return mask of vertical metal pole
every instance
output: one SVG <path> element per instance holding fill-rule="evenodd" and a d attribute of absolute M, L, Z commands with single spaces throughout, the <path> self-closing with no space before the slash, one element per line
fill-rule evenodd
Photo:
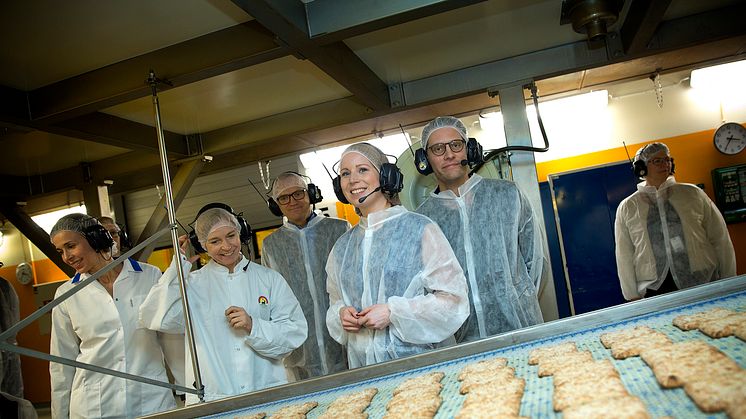
<path fill-rule="evenodd" d="M 191 318 L 186 290 L 184 277 L 180 254 L 180 249 L 177 232 L 177 228 L 171 183 L 163 131 L 161 124 L 159 102 L 157 94 L 157 85 L 158 81 L 151 69 L 148 79 L 152 92 L 157 135 L 165 190 L 165 200 L 169 221 L 171 228 L 171 237 L 174 250 L 182 301 L 182 306 L 185 318 L 186 337 L 188 342 L 194 372 L 196 389 L 200 392 L 198 394 L 200 402 L 204 402 L 204 393 L 195 344 Z"/>

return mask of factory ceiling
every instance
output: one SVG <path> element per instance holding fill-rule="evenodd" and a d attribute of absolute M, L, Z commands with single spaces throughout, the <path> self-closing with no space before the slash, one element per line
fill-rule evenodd
<path fill-rule="evenodd" d="M 78 0 L 61 3 L 38 0 L 7 0 L 0 3 L 0 141 L 3 150 L 1 206 L 7 210 L 18 201 L 46 203 L 35 208 L 58 206 L 70 192 L 112 181 L 109 191 L 116 195 L 162 183 L 153 108 L 152 87 L 146 81 L 151 70 L 163 83 L 156 84 L 169 161 L 174 170 L 207 154 L 214 160 L 199 167 L 202 174 L 341 142 L 420 125 L 440 114 L 463 114 L 499 104 L 488 92 L 535 81 L 542 96 L 586 90 L 607 84 L 739 59 L 746 53 L 746 1 L 627 0 L 521 0 L 384 1 L 354 0 L 143 0 L 116 1 Z M 595 21 L 575 32 L 590 16 L 600 17 Z M 601 3 L 602 10 L 589 9 Z"/>

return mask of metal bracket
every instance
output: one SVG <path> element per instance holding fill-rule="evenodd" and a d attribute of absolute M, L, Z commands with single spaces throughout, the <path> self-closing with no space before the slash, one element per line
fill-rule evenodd
<path fill-rule="evenodd" d="M 616 32 L 609 32 L 604 39 L 606 44 L 607 58 L 611 61 L 618 61 L 622 60 L 625 56 L 624 47 L 622 42 L 622 38 L 619 32 L 615 31 Z"/>
<path fill-rule="evenodd" d="M 397 82 L 389 85 L 388 88 L 391 108 L 397 108 L 402 107 L 406 104 L 404 96 L 403 87 L 401 82 Z"/>

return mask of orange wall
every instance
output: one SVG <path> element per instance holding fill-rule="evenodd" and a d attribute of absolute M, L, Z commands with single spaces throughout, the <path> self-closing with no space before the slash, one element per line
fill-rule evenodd
<path fill-rule="evenodd" d="M 711 199 L 715 199 L 711 173 L 713 169 L 746 163 L 746 152 L 731 156 L 727 156 L 717 151 L 713 145 L 714 129 L 680 136 L 657 140 L 667 145 L 675 162 L 675 177 L 678 182 L 697 184 L 704 184 L 706 192 Z M 547 181 L 548 175 L 577 169 L 628 160 L 624 147 L 614 149 L 591 153 L 537 164 L 537 173 L 539 181 Z M 729 233 L 735 249 L 738 275 L 746 273 L 746 222 L 728 224 Z M 630 146 L 628 152 L 633 157 L 637 150 L 649 142 Z"/>

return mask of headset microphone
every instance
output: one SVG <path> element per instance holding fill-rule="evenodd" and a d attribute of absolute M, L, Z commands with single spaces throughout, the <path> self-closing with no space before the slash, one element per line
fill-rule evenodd
<path fill-rule="evenodd" d="M 369 197 L 375 193 L 381 190 L 381 187 L 379 186 L 370 193 L 360 198 L 358 201 L 361 204 Z"/>
<path fill-rule="evenodd" d="M 465 160 L 461 160 L 460 163 L 462 166 L 466 166 L 469 162 L 468 160 L 464 159 Z"/>

